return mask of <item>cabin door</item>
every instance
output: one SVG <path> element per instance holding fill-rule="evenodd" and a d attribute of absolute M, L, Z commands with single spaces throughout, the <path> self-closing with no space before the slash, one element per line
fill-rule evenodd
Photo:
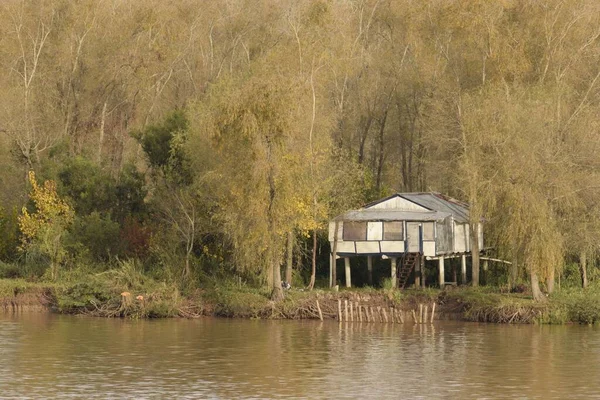
<path fill-rule="evenodd" d="M 421 246 L 421 224 L 417 222 L 407 222 L 407 242 L 406 249 L 407 247 L 407 252 L 412 253 L 418 253 L 422 251 Z"/>

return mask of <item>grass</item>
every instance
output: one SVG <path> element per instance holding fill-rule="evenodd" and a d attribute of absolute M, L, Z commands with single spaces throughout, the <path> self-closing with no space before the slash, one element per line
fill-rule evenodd
<path fill-rule="evenodd" d="M 154 279 L 143 273 L 142 268 L 134 262 L 120 262 L 118 267 L 101 273 L 95 273 L 82 269 L 64 271 L 59 282 L 31 281 L 20 278 L 10 279 L 0 279 L 0 306 L 12 304 L 31 305 L 47 305 L 58 312 L 109 317 L 148 318 L 209 315 L 244 318 L 285 318 L 289 319 L 318 318 L 317 299 L 324 318 L 333 318 L 337 316 L 338 301 L 351 301 L 374 306 L 392 306 L 408 310 L 417 308 L 419 304 L 438 303 L 438 312 L 456 314 L 463 320 L 496 323 L 595 324 L 600 322 L 600 285 L 593 285 L 584 290 L 579 288 L 564 288 L 550 296 L 546 302 L 537 303 L 526 293 L 503 293 L 495 287 L 459 288 L 444 291 L 437 289 L 417 289 L 395 290 L 389 284 L 382 289 L 369 287 L 334 290 L 320 288 L 310 292 L 294 289 L 285 292 L 285 300 L 276 304 L 270 300 L 270 291 L 244 284 L 240 280 L 226 279 L 204 281 L 200 288 L 188 286 L 182 293 L 179 285 Z"/>

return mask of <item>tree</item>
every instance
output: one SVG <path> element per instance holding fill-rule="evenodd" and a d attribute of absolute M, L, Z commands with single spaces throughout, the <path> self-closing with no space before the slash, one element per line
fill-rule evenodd
<path fill-rule="evenodd" d="M 50 180 L 45 181 L 43 185 L 39 186 L 36 180 L 34 171 L 30 171 L 28 175 L 31 187 L 30 198 L 34 206 L 34 212 L 29 212 L 24 206 L 18 220 L 22 238 L 21 249 L 25 252 L 36 249 L 49 258 L 51 277 L 54 281 L 58 276 L 59 267 L 65 258 L 66 252 L 63 243 L 66 231 L 73 221 L 74 211 L 67 203 L 58 196 L 55 182 Z"/>

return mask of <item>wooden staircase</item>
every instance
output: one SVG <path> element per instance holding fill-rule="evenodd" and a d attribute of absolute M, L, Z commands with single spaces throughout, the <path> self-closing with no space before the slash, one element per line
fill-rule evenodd
<path fill-rule="evenodd" d="M 409 280 L 412 273 L 415 267 L 420 261 L 421 253 L 405 253 L 402 257 L 400 262 L 398 266 L 397 275 L 397 289 L 404 289 Z"/>

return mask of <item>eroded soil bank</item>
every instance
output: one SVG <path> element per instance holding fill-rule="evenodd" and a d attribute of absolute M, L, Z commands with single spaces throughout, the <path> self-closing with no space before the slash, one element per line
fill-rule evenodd
<path fill-rule="evenodd" d="M 200 289 L 184 294 L 171 287 L 153 288 L 121 291 L 82 284 L 68 285 L 30 283 L 18 280 L 2 280 L 0 284 L 0 310 L 11 312 L 31 310 L 109 317 L 147 318 L 212 316 L 234 318 L 346 320 L 368 322 L 406 322 L 423 320 L 425 311 L 430 321 L 435 306 L 434 320 L 457 320 L 502 323 L 557 323 L 582 322 L 569 320 L 568 312 L 554 302 L 537 303 L 523 294 L 496 293 L 488 290 L 461 288 L 445 291 L 429 289 L 421 290 L 391 290 L 363 289 L 335 291 L 329 290 L 316 290 L 312 291 L 292 290 L 286 291 L 285 301 L 271 302 L 268 292 L 249 288 L 215 287 L 208 289 Z"/>

